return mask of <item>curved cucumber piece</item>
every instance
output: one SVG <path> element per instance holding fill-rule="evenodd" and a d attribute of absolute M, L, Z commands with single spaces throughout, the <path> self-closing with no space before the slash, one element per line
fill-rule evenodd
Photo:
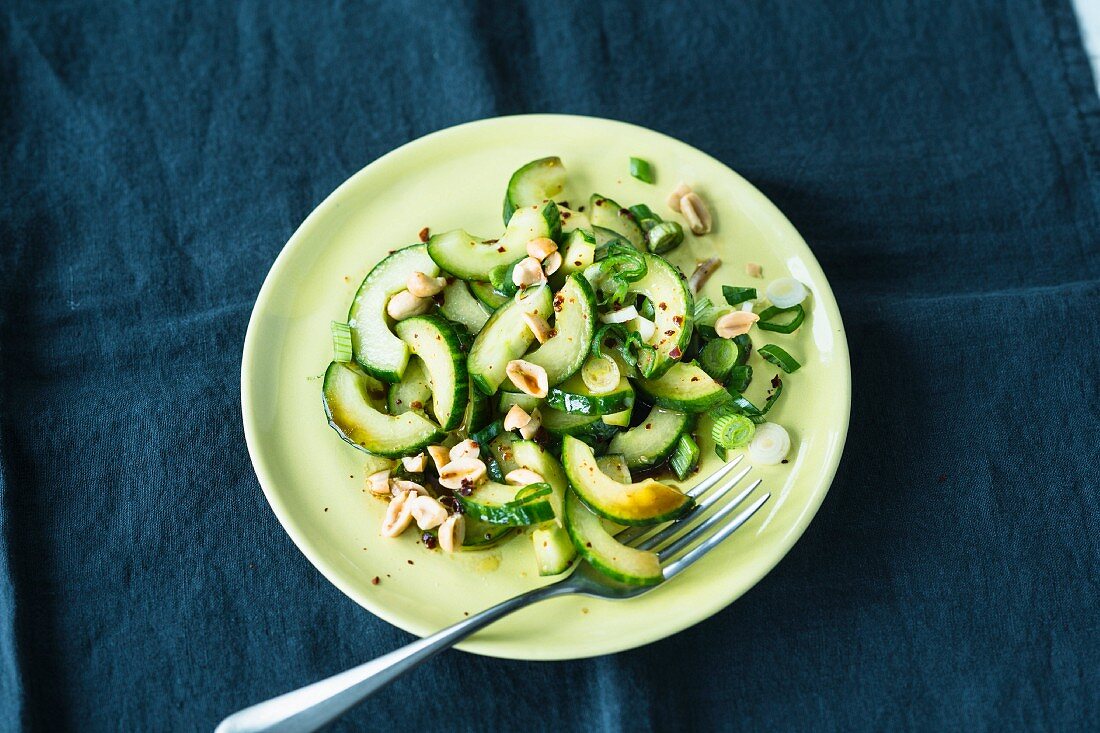
<path fill-rule="evenodd" d="M 347 321 L 351 329 L 354 357 L 368 374 L 387 382 L 397 382 L 407 366 L 409 350 L 405 343 L 391 332 L 385 309 L 390 297 L 405 289 L 407 280 L 412 273 L 419 271 L 431 277 L 438 276 L 439 269 L 422 243 L 395 251 L 376 265 L 363 280 L 349 310 Z"/>
<path fill-rule="evenodd" d="M 490 454 L 495 460 L 501 472 L 502 477 L 519 467 L 515 460 L 513 452 L 513 445 L 516 441 L 516 437 L 512 432 L 504 431 L 489 442 L 488 447 Z"/>
<path fill-rule="evenodd" d="M 656 349 L 657 359 L 654 375 L 659 376 L 677 362 L 687 349 L 692 334 L 694 301 L 686 282 L 677 269 L 662 257 L 646 253 L 644 257 L 647 267 L 647 275 L 639 280 L 629 284 L 629 292 L 645 296 L 654 305 L 655 342 L 651 343 Z"/>
<path fill-rule="evenodd" d="M 562 234 L 564 235 L 579 229 L 590 229 L 591 223 L 588 215 L 584 212 L 572 210 L 560 205 L 558 207 L 561 220 L 561 226 Z"/>
<path fill-rule="evenodd" d="M 426 408 L 432 397 L 431 384 L 422 360 L 417 357 L 412 356 L 403 375 L 399 381 L 389 386 L 387 397 L 387 409 L 390 415 L 397 415 L 410 410 L 426 415 Z"/>
<path fill-rule="evenodd" d="M 462 279 L 469 280 L 487 280 L 489 271 L 500 264 L 509 262 L 523 255 L 517 252 L 509 252 L 497 240 L 484 240 L 461 229 L 433 235 L 427 243 L 427 250 L 433 260 L 445 271 Z"/>
<path fill-rule="evenodd" d="M 655 407 L 639 425 L 627 431 L 614 436 L 609 446 L 609 451 L 623 455 L 630 469 L 640 469 L 652 467 L 662 462 L 671 454 L 689 423 L 689 418 L 687 414 Z"/>
<path fill-rule="evenodd" d="M 620 412 L 631 407 L 634 402 L 634 391 L 628 379 L 621 375 L 619 383 L 612 392 L 596 396 L 584 383 L 579 374 L 575 374 L 563 383 L 549 389 L 546 401 L 549 406 L 564 412 L 586 415 L 606 415 Z"/>
<path fill-rule="evenodd" d="M 704 370 L 695 363 L 675 363 L 664 375 L 656 379 L 637 379 L 638 388 L 654 402 L 657 406 L 688 413 L 696 413 L 703 412 L 730 399 L 729 395 L 721 384 L 712 379 Z"/>
<path fill-rule="evenodd" d="M 423 416 L 411 411 L 398 415 L 388 415 L 374 407 L 375 401 L 382 398 L 384 388 L 380 383 L 350 363 L 332 362 L 326 371 L 323 384 L 323 399 L 330 426 L 348 443 L 369 453 L 391 458 L 398 458 L 414 454 L 427 445 L 441 440 L 445 434 L 436 425 Z"/>
<path fill-rule="evenodd" d="M 592 194 L 589 200 L 589 207 L 588 216 L 593 227 L 598 227 L 612 231 L 629 241 L 633 246 L 641 251 L 645 251 L 645 237 L 632 212 L 610 199 L 598 194 Z"/>
<path fill-rule="evenodd" d="M 615 481 L 600 469 L 590 446 L 571 436 L 564 436 L 562 448 L 562 463 L 572 488 L 585 504 L 597 514 L 620 524 L 629 525 L 648 525 L 674 519 L 691 507 L 694 501 L 688 496 L 664 484 L 648 478 L 640 482 L 628 484 Z"/>
<path fill-rule="evenodd" d="M 465 515 L 486 523 L 511 526 L 524 526 L 554 519 L 554 509 L 546 496 L 530 499 L 516 499 L 517 492 L 522 488 L 491 482 L 480 484 L 469 496 L 457 495 L 458 500 L 462 503 Z"/>
<path fill-rule="evenodd" d="M 513 405 L 518 405 L 528 413 L 532 413 L 534 409 L 540 407 L 541 399 L 519 392 L 507 392 L 500 392 L 499 408 L 501 415 L 506 415 Z"/>
<path fill-rule="evenodd" d="M 615 481 L 626 484 L 632 483 L 633 480 L 625 459 L 621 454 L 609 454 L 597 457 L 596 461 L 597 465 L 602 472 Z"/>
<path fill-rule="evenodd" d="M 480 550 L 490 548 L 511 537 L 515 531 L 514 527 L 487 523 L 470 516 L 465 516 L 466 528 L 462 547 L 466 550 Z"/>
<path fill-rule="evenodd" d="M 461 348 L 458 334 L 453 324 L 439 316 L 432 315 L 411 317 L 398 323 L 396 327 L 397 334 L 424 363 L 431 385 L 433 411 L 442 430 L 452 430 L 462 422 L 469 397 L 469 378 L 467 372 L 465 354 Z"/>
<path fill-rule="evenodd" d="M 504 296 L 496 292 L 490 283 L 478 281 L 472 281 L 467 284 L 472 295 L 492 312 L 509 302 L 510 298 Z"/>
<path fill-rule="evenodd" d="M 463 432 L 468 436 L 484 428 L 492 418 L 492 411 L 489 402 L 476 394 L 471 381 L 469 389 L 469 397 L 463 423 Z"/>
<path fill-rule="evenodd" d="M 564 500 L 569 488 L 568 480 L 559 462 L 542 447 L 531 441 L 522 440 L 512 443 L 512 454 L 518 466 L 538 473 L 552 489 L 552 494 L 548 497 L 554 509 L 556 521 L 548 522 L 532 532 L 532 544 L 540 575 L 555 575 L 565 571 L 571 564 L 576 554 L 571 541 L 564 527 Z"/>
<path fill-rule="evenodd" d="M 566 528 L 578 553 L 596 569 L 614 579 L 627 585 L 646 586 L 659 584 L 663 579 L 660 563 L 655 553 L 628 547 L 618 542 L 604 527 L 599 517 L 588 509 L 573 492 L 569 492 L 566 499 Z"/>
<path fill-rule="evenodd" d="M 596 323 L 596 305 L 595 294 L 590 284 L 580 273 L 567 277 L 564 287 L 553 298 L 553 307 L 555 312 L 554 335 L 537 349 L 522 358 L 543 368 L 547 371 L 548 384 L 552 387 L 561 383 L 578 371 L 589 353 Z M 519 391 L 510 381 L 503 383 L 503 389 L 510 391 Z"/>
<path fill-rule="evenodd" d="M 464 280 L 455 279 L 442 290 L 442 302 L 440 306 L 440 313 L 450 320 L 460 323 L 468 329 L 471 334 L 477 334 L 488 320 L 491 311 L 472 295 Z"/>
<path fill-rule="evenodd" d="M 542 422 L 542 427 L 550 433 L 558 436 L 571 435 L 598 443 L 606 440 L 619 433 L 619 429 L 605 422 L 603 417 L 596 415 L 586 415 L 564 412 L 554 409 L 547 408 L 540 411 Z"/>
<path fill-rule="evenodd" d="M 609 414 L 602 417 L 603 421 L 609 425 L 622 428 L 626 428 L 630 425 L 632 414 L 632 408 L 628 408 L 620 412 Z"/>
<path fill-rule="evenodd" d="M 544 285 L 528 292 L 519 300 L 514 300 L 498 309 L 489 319 L 477 336 L 469 352 L 467 363 L 470 376 L 475 386 L 484 395 L 493 395 L 506 378 L 505 370 L 509 361 L 522 357 L 535 338 L 523 319 L 524 312 L 535 312 L 547 319 L 552 310 L 550 289 Z"/>
<path fill-rule="evenodd" d="M 566 178 L 565 166 L 557 155 L 532 161 L 517 169 L 512 175 L 507 186 L 503 208 L 503 218 L 505 225 L 509 224 L 515 211 L 524 207 L 540 203 L 556 196 L 563 190 Z"/>

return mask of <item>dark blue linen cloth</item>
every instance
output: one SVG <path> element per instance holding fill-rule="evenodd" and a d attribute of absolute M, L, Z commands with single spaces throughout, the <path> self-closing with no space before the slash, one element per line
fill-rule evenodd
<path fill-rule="evenodd" d="M 675 3 L 177 3 L 9 2 L 0 9 L 0 712 L 5 728 L 39 730 L 208 730 L 233 710 L 387 652 L 411 637 L 366 613 L 328 584 L 293 546 L 264 501 L 246 454 L 240 418 L 239 361 L 246 323 L 261 282 L 282 245 L 311 209 L 350 174 L 394 147 L 442 127 L 493 115 L 550 110 L 623 119 L 671 134 L 714 154 L 763 189 L 803 232 L 832 281 L 847 324 L 855 375 L 851 433 L 836 483 L 810 530 L 772 574 L 730 608 L 671 639 L 612 657 L 565 663 L 523 663 L 448 652 L 342 720 L 338 730 L 1053 730 L 1100 730 L 1100 378 L 1100 108 L 1068 0 L 706 3 L 691 12 Z"/>

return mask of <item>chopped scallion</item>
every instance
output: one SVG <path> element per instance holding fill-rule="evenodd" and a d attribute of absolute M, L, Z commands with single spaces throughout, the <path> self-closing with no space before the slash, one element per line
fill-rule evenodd
<path fill-rule="evenodd" d="M 755 300 L 758 296 L 755 288 L 747 287 L 738 287 L 723 285 L 722 290 L 723 296 L 729 305 L 736 306 L 750 300 Z"/>
<path fill-rule="evenodd" d="M 766 360 L 778 366 L 789 374 L 795 372 L 800 368 L 801 364 L 786 351 L 780 347 L 774 344 L 768 344 L 758 349 L 758 353 Z"/>
<path fill-rule="evenodd" d="M 756 323 L 757 327 L 763 330 L 787 334 L 794 332 L 804 322 L 805 314 L 802 305 L 797 305 L 792 308 L 780 308 L 773 306 L 766 309 L 759 314 L 760 320 Z M 793 315 L 788 322 L 784 323 L 774 320 L 778 315 L 792 313 Z"/>
<path fill-rule="evenodd" d="M 715 339 L 706 343 L 699 355 L 699 364 L 704 371 L 716 381 L 724 383 L 732 370 L 737 360 L 739 350 L 738 346 L 728 339 Z"/>
<path fill-rule="evenodd" d="M 739 394 L 744 392 L 748 387 L 751 382 L 753 371 L 751 366 L 745 365 L 737 365 L 732 368 L 729 377 L 727 387 L 731 394 L 735 392 Z"/>
<path fill-rule="evenodd" d="M 630 157 L 630 175 L 643 182 L 651 184 L 655 183 L 655 175 L 652 167 L 650 163 L 643 159 L 635 157 Z"/>
<path fill-rule="evenodd" d="M 699 463 L 700 451 L 698 444 L 690 435 L 686 433 L 680 437 L 673 454 L 670 459 L 670 466 L 680 481 L 685 480 Z"/>
<path fill-rule="evenodd" d="M 334 361 L 341 362 L 350 362 L 353 358 L 353 350 L 350 326 L 346 323 L 331 321 L 331 333 L 333 342 L 334 356 Z"/>
<path fill-rule="evenodd" d="M 712 437 L 716 444 L 728 449 L 741 447 L 748 444 L 751 440 L 755 431 L 755 425 L 753 421 L 744 415 L 730 412 L 725 412 L 715 419 L 712 429 Z"/>
<path fill-rule="evenodd" d="M 663 221 L 650 228 L 645 235 L 647 249 L 653 254 L 664 254 L 678 247 L 684 241 L 684 234 L 682 226 L 678 223 L 673 221 Z"/>

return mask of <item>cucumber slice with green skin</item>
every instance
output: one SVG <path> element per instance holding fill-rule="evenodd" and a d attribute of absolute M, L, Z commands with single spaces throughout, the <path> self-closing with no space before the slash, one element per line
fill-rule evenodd
<path fill-rule="evenodd" d="M 571 486 L 581 500 L 596 514 L 623 525 L 649 525 L 677 518 L 694 504 L 692 498 L 666 485 L 649 478 L 639 482 L 629 484 L 617 482 L 600 470 L 592 450 L 587 444 L 571 436 L 564 436 L 562 447 L 562 463 Z"/>
<path fill-rule="evenodd" d="M 620 412 L 605 415 L 601 418 L 605 423 L 611 426 L 625 428 L 629 427 L 632 416 L 632 408 L 628 408 Z"/>
<path fill-rule="evenodd" d="M 547 374 L 548 385 L 552 387 L 561 383 L 578 371 L 587 357 L 590 350 L 596 322 L 596 298 L 592 287 L 581 274 L 575 273 L 567 278 L 564 286 L 554 297 L 552 303 L 556 314 L 553 328 L 555 335 L 532 352 L 523 357 L 527 361 L 544 368 Z M 502 388 L 507 391 L 518 391 L 517 387 L 509 381 L 502 383 Z"/>
<path fill-rule="evenodd" d="M 532 441 L 521 440 L 512 443 L 512 452 L 518 467 L 530 470 L 540 475 L 553 491 L 548 498 L 555 511 L 555 521 L 547 522 L 532 532 L 532 543 L 540 575 L 555 575 L 565 571 L 571 564 L 576 554 L 571 541 L 564 527 L 564 500 L 569 487 L 567 478 L 560 464 L 550 453 Z"/>
<path fill-rule="evenodd" d="M 576 230 L 581 229 L 591 229 L 591 223 L 587 213 L 569 209 L 560 205 L 558 207 L 561 220 L 561 228 L 563 236 Z"/>
<path fill-rule="evenodd" d="M 578 553 L 597 570 L 622 583 L 637 586 L 658 585 L 663 579 L 660 563 L 655 553 L 628 547 L 618 542 L 604 527 L 599 517 L 587 508 L 572 490 L 566 497 L 566 528 Z"/>
<path fill-rule="evenodd" d="M 523 319 L 524 312 L 534 312 L 547 319 L 552 311 L 551 290 L 546 286 L 541 286 L 526 292 L 520 300 L 514 300 L 495 311 L 477 336 L 469 351 L 467 366 L 475 387 L 484 395 L 494 394 L 506 378 L 506 369 L 508 362 L 522 357 L 535 338 Z"/>
<path fill-rule="evenodd" d="M 661 378 L 636 380 L 639 390 L 650 398 L 656 406 L 687 413 L 701 413 L 730 400 L 730 396 L 723 386 L 710 377 L 704 370 L 695 363 L 676 363 Z"/>
<path fill-rule="evenodd" d="M 594 262 L 596 243 L 594 235 L 588 229 L 576 229 L 565 236 L 561 249 L 562 255 L 562 263 L 559 271 L 566 275 L 576 272 L 581 272 Z"/>
<path fill-rule="evenodd" d="M 609 439 L 620 432 L 619 428 L 606 423 L 600 415 L 584 415 L 564 412 L 555 409 L 547 408 L 540 411 L 542 426 L 547 432 L 557 436 L 571 435 L 589 441 L 600 443 Z"/>
<path fill-rule="evenodd" d="M 626 376 L 620 376 L 619 384 L 612 392 L 595 396 L 584 383 L 579 374 L 575 374 L 563 383 L 549 389 L 546 401 L 549 406 L 564 412 L 586 415 L 606 415 L 620 412 L 633 406 L 634 400 L 634 390 Z"/>
<path fill-rule="evenodd" d="M 554 509 L 546 496 L 530 499 L 516 499 L 517 492 L 523 487 L 511 486 L 490 481 L 482 484 L 473 490 L 469 496 L 457 495 L 467 516 L 489 524 L 512 526 L 524 526 L 536 524 L 554 519 Z"/>
<path fill-rule="evenodd" d="M 440 268 L 462 279 L 476 281 L 488 281 L 492 270 L 526 257 L 526 245 L 529 240 L 538 237 L 548 237 L 556 240 L 560 235 L 560 217 L 556 206 L 552 201 L 542 206 L 525 207 L 515 212 L 503 235 L 497 240 L 483 240 L 463 230 L 454 230 L 432 236 L 426 245 L 428 254 Z"/>
<path fill-rule="evenodd" d="M 657 465 L 667 459 L 676 447 L 680 437 L 688 427 L 691 418 L 685 413 L 655 407 L 639 425 L 614 437 L 608 447 L 609 451 L 623 455 L 630 469 L 643 469 Z"/>
<path fill-rule="evenodd" d="M 438 276 L 439 269 L 422 243 L 395 251 L 380 262 L 370 271 L 361 284 L 349 311 L 347 321 L 351 329 L 354 357 L 368 374 L 390 383 L 398 381 L 407 366 L 409 351 L 407 345 L 390 330 L 386 309 L 390 297 L 405 289 L 409 276 L 418 271 L 430 277 Z"/>
<path fill-rule="evenodd" d="M 469 398 L 469 378 L 466 365 L 466 356 L 460 345 L 459 336 L 454 325 L 446 319 L 436 315 L 410 317 L 396 324 L 396 333 L 424 363 L 431 385 L 433 413 L 443 430 L 452 430 L 461 424 Z"/>
<path fill-rule="evenodd" d="M 332 362 L 326 371 L 323 384 L 323 400 L 330 426 L 348 443 L 369 453 L 390 458 L 398 458 L 418 453 L 424 447 L 442 439 L 445 434 L 439 427 L 423 416 L 411 411 L 396 416 L 386 414 L 375 407 L 376 401 L 383 399 L 385 389 L 382 384 L 350 363 Z"/>
<path fill-rule="evenodd" d="M 407 368 L 399 381 L 389 386 L 387 397 L 387 409 L 390 415 L 399 415 L 411 409 L 425 416 L 427 407 L 432 397 L 432 393 L 430 381 L 422 360 L 415 356 L 411 356 Z"/>
<path fill-rule="evenodd" d="M 508 224 L 517 210 L 554 198 L 563 190 L 566 178 L 565 166 L 557 155 L 532 161 L 517 169 L 512 175 L 507 186 L 503 209 L 504 224 Z"/>
<path fill-rule="evenodd" d="M 396 460 L 370 454 L 365 454 L 363 465 L 364 476 L 369 476 L 380 471 L 393 470 L 398 463 Z"/>
<path fill-rule="evenodd" d="M 647 267 L 646 276 L 628 285 L 629 292 L 646 297 L 654 306 L 655 335 L 651 341 L 657 352 L 657 360 L 653 375 L 660 376 L 681 358 L 688 347 L 692 335 L 694 301 L 686 281 L 675 267 L 662 257 L 645 253 L 644 257 Z"/>
<path fill-rule="evenodd" d="M 470 291 L 478 301 L 488 308 L 489 312 L 493 312 L 510 301 L 510 298 L 501 295 L 495 291 L 490 283 L 478 281 L 470 281 L 467 284 Z"/>
<path fill-rule="evenodd" d="M 512 471 L 519 467 L 514 457 L 513 450 L 513 444 L 517 441 L 515 436 L 511 431 L 506 431 L 497 436 L 489 442 L 488 447 L 490 454 L 495 460 L 500 469 L 502 476 L 505 476 Z"/>
<path fill-rule="evenodd" d="M 461 324 L 466 327 L 471 334 L 477 334 L 487 321 L 491 313 L 481 302 L 472 295 L 465 281 L 456 278 L 442 290 L 442 302 L 440 306 L 440 313 L 450 320 Z"/>
<path fill-rule="evenodd" d="M 589 200 L 588 216 L 592 225 L 613 231 L 630 242 L 633 246 L 641 251 L 645 251 L 645 237 L 632 212 L 610 199 L 598 194 L 592 194 Z"/>
<path fill-rule="evenodd" d="M 502 415 L 506 415 L 512 406 L 518 405 L 529 414 L 540 405 L 542 399 L 519 392 L 502 392 L 500 394 L 499 408 Z"/>
<path fill-rule="evenodd" d="M 597 457 L 596 461 L 597 465 L 602 472 L 615 481 L 626 484 L 632 483 L 633 480 L 625 458 L 619 454 L 610 454 Z"/>
<path fill-rule="evenodd" d="M 469 398 L 463 424 L 463 432 L 468 436 L 484 428 L 492 420 L 492 411 L 489 402 L 476 394 L 471 381 L 469 392 Z"/>
<path fill-rule="evenodd" d="M 490 524 L 470 516 L 465 516 L 466 528 L 462 546 L 464 550 L 474 551 L 488 549 L 499 544 L 504 540 L 511 538 L 515 532 L 514 527 L 504 525 Z"/>

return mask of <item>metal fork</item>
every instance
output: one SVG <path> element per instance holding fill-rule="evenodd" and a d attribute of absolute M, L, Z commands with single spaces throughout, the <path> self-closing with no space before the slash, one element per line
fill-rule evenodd
<path fill-rule="evenodd" d="M 303 733 L 317 730 L 403 674 L 498 619 L 528 605 L 557 596 L 575 594 L 608 599 L 622 599 L 636 597 L 658 586 L 636 587 L 623 585 L 609 579 L 584 562 L 578 562 L 576 569 L 563 579 L 512 598 L 409 645 L 347 671 L 244 709 L 226 718 L 216 729 L 216 733 Z M 696 522 L 748 475 L 751 465 L 722 482 L 744 457 L 740 456 L 728 463 L 687 492 L 697 500 L 693 508 L 675 521 L 664 525 L 626 528 L 616 536 L 619 541 L 639 549 L 656 550 L 666 581 L 681 573 L 748 521 L 771 496 L 765 493 L 732 519 L 726 520 L 762 482 L 755 480 L 712 514 Z"/>

